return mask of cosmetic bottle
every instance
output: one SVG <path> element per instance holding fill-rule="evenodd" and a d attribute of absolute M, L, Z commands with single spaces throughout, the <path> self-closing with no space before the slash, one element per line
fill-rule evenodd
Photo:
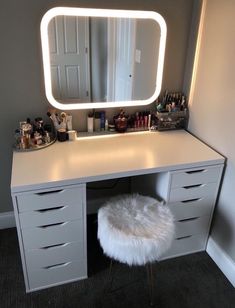
<path fill-rule="evenodd" d="M 70 131 L 72 130 L 72 115 L 66 115 L 66 122 L 67 130 Z"/>
<path fill-rule="evenodd" d="M 100 130 L 103 131 L 105 130 L 105 111 L 101 111 L 100 114 Z"/>
<path fill-rule="evenodd" d="M 144 113 L 144 127 L 147 128 L 148 126 L 148 113 L 146 110 Z"/>
<path fill-rule="evenodd" d="M 95 126 L 95 131 L 100 131 L 100 113 L 99 112 L 95 112 L 95 119 L 94 120 L 95 124 L 94 122 Z"/>
<path fill-rule="evenodd" d="M 108 131 L 109 127 L 108 119 L 106 119 L 105 122 L 105 131 Z"/>
<path fill-rule="evenodd" d="M 148 128 L 150 131 L 151 127 L 151 112 L 148 116 Z"/>
<path fill-rule="evenodd" d="M 93 113 L 89 113 L 87 119 L 87 129 L 88 133 L 93 133 L 94 129 L 94 120 Z"/>

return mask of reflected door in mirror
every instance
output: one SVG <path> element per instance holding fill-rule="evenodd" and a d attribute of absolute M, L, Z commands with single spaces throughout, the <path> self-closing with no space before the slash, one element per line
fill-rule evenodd
<path fill-rule="evenodd" d="M 108 83 L 107 90 L 107 101 L 119 101 L 132 100 L 133 96 L 134 65 L 134 57 L 136 38 L 136 19 L 109 18 L 108 23 L 108 64 L 107 71 L 108 69 L 107 78 L 108 76 L 107 83 Z"/>
<path fill-rule="evenodd" d="M 51 20 L 48 29 L 50 51 L 52 86 L 53 95 L 57 100 L 62 102 L 66 101 L 71 103 L 88 102 L 90 101 L 90 85 L 89 50 L 89 26 L 87 17 L 61 16 L 57 16 Z"/>

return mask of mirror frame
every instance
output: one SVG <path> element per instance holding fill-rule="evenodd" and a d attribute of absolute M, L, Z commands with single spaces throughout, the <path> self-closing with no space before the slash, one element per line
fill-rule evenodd
<path fill-rule="evenodd" d="M 45 91 L 47 99 L 51 105 L 57 109 L 64 110 L 74 110 L 118 107 L 147 105 L 156 100 L 159 95 L 161 90 L 163 71 L 165 50 L 167 29 L 165 20 L 160 14 L 152 11 L 117 10 L 109 9 L 94 9 L 86 8 L 64 7 L 55 7 L 46 12 L 41 21 L 40 29 L 41 31 L 42 57 L 43 61 L 44 77 Z M 108 102 L 71 103 L 65 104 L 58 102 L 54 97 L 52 91 L 49 44 L 48 27 L 50 20 L 56 16 L 60 16 L 62 15 L 71 16 L 104 17 L 134 18 L 143 19 L 152 19 L 159 24 L 161 32 L 159 48 L 158 65 L 156 75 L 156 86 L 154 94 L 146 100 L 118 101 Z"/>

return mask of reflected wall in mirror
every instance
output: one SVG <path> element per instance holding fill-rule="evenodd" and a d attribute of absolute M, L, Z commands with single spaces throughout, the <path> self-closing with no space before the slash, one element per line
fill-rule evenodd
<path fill-rule="evenodd" d="M 160 93 L 163 67 L 166 33 L 166 26 L 162 17 L 154 12 L 129 11 L 62 8 L 56 8 L 49 11 L 44 15 L 41 26 L 43 57 L 46 95 L 50 103 L 58 109 L 79 109 L 142 105 L 148 104 L 154 101 Z"/>

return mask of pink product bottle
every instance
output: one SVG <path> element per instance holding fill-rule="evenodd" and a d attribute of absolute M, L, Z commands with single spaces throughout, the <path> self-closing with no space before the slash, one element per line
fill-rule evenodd
<path fill-rule="evenodd" d="M 144 127 L 147 128 L 148 126 L 148 117 L 147 113 L 145 113 L 144 118 Z"/>
<path fill-rule="evenodd" d="M 142 114 L 140 114 L 140 123 L 139 127 L 142 128 L 144 125 L 144 119 Z"/>
<path fill-rule="evenodd" d="M 140 113 L 136 112 L 135 123 L 135 128 L 139 128 L 140 126 L 140 121 L 139 114 Z"/>

